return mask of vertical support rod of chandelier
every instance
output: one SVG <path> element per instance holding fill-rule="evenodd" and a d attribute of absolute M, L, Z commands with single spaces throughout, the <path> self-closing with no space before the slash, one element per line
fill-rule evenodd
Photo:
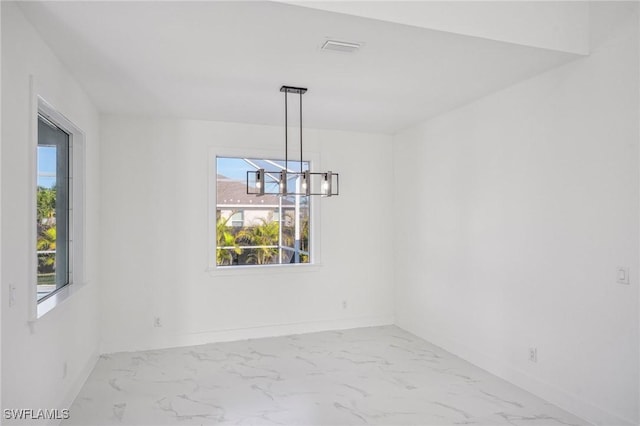
<path fill-rule="evenodd" d="M 285 160 L 285 164 L 284 175 L 281 171 L 280 183 L 279 181 L 280 193 L 282 194 L 286 193 L 286 173 L 288 169 L 288 106 L 287 102 L 288 98 L 288 94 L 285 90 Z M 282 263 L 282 255 L 283 239 L 282 230 L 283 220 L 282 197 L 278 197 L 279 205 L 278 247 L 279 259 L 279 263 Z"/>
<path fill-rule="evenodd" d="M 303 152 L 302 131 L 302 92 L 299 92 L 299 96 L 300 120 L 300 172 L 302 175 L 303 169 Z"/>
<path fill-rule="evenodd" d="M 289 92 L 285 91 L 285 170 L 288 170 L 288 104 L 287 106 L 288 93 Z"/>
<path fill-rule="evenodd" d="M 299 95 L 299 113 L 300 125 L 299 129 L 300 135 L 300 174 L 296 179 L 295 211 L 295 227 L 294 232 L 295 236 L 294 245 L 294 261 L 296 264 L 300 263 L 301 235 L 300 201 L 301 181 L 303 170 L 303 156 L 302 123 L 302 93 L 300 90 Z"/>

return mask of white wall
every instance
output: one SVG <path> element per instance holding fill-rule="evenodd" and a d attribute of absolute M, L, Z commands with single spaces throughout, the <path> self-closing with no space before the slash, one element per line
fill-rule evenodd
<path fill-rule="evenodd" d="M 1 278 L 2 276 L 2 247 L 1 243 L 2 233 L 2 227 L 0 226 L 0 319 L 2 316 L 2 311 L 4 307 L 2 295 L 5 287 Z M 2 154 L 2 102 L 0 102 L 0 199 L 1 201 L 2 187 L 2 160 L 1 162 Z M 2 397 L 2 328 L 0 325 L 0 408 L 4 407 Z M 2 49 L 2 9 L 0 6 L 0 54 Z M 2 98 L 2 84 L 0 84 L 0 101 Z M 2 68 L 0 65 L 0 83 L 2 78 Z M 0 211 L 0 224 L 2 220 L 1 208 Z"/>
<path fill-rule="evenodd" d="M 256 150 L 269 151 L 281 158 L 283 149 L 283 127 L 198 121 L 104 116 L 101 121 L 102 229 L 101 273 L 105 284 L 101 289 L 103 338 L 103 352 L 143 349 L 328 329 L 393 323 L 391 195 L 392 183 L 386 174 L 391 167 L 392 137 L 348 132 L 305 130 L 305 149 L 319 153 L 322 164 L 314 166 L 340 172 L 341 196 L 321 200 L 321 215 L 318 230 L 322 246 L 322 265 L 316 268 L 281 268 L 222 274 L 209 271 L 209 165 L 213 156 L 242 152 L 254 157 Z M 154 317 L 160 317 L 162 327 L 153 327 Z"/>
<path fill-rule="evenodd" d="M 98 114 L 91 102 L 35 31 L 26 21 L 14 3 L 2 2 L 2 150 L 1 154 L 2 208 L 2 301 L 2 404 L 2 408 L 67 408 L 96 360 L 99 342 L 97 308 L 97 264 L 98 254 L 97 235 L 99 214 L 98 199 Z M 30 162 L 35 154 L 32 150 L 31 130 L 32 120 L 30 76 L 34 76 L 39 94 L 86 133 L 86 253 L 85 276 L 88 283 L 63 303 L 35 322 L 30 322 L 29 287 L 36 284 L 29 280 L 29 243 L 34 191 L 35 171 Z M 12 307 L 8 305 L 9 286 L 15 286 L 15 302 Z M 67 374 L 63 379 L 63 365 L 67 362 Z"/>
<path fill-rule="evenodd" d="M 593 38 L 592 55 L 548 72 L 403 132 L 394 140 L 395 203 L 406 207 L 397 211 L 397 223 L 404 224 L 396 235 L 396 324 L 448 350 L 598 424 L 638 424 L 638 365 L 639 205 L 638 94 L 639 58 L 637 6 L 629 3 L 624 6 L 595 4 L 592 11 Z M 616 266 L 630 266 L 632 286 L 616 284 Z M 538 363 L 528 362 L 528 347 L 538 347 Z M 602 26 L 598 19 L 616 17 L 612 26 Z"/>

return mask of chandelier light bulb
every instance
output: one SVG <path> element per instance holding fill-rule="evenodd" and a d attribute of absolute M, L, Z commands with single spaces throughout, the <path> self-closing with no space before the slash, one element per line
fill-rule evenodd
<path fill-rule="evenodd" d="M 264 169 L 258 169 L 256 172 L 256 178 L 255 187 L 256 187 L 258 191 L 258 195 L 264 195 L 265 191 L 264 184 L 264 178 L 265 174 L 264 173 Z"/>
<path fill-rule="evenodd" d="M 287 192 L 287 175 L 286 171 L 282 170 L 280 173 L 280 178 L 279 182 L 280 192 L 281 195 L 285 195 Z"/>
<path fill-rule="evenodd" d="M 311 175 L 309 171 L 307 170 L 302 173 L 302 182 L 301 186 L 303 191 L 306 196 L 310 195 L 311 191 Z"/>

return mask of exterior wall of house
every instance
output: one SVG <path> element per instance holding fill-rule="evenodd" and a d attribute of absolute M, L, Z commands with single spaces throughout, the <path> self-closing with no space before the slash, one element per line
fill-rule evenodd
<path fill-rule="evenodd" d="M 236 208 L 220 209 L 221 217 L 226 219 L 228 218 L 237 212 L 242 212 L 243 216 L 243 224 L 240 226 L 251 226 L 260 224 L 262 219 L 269 221 L 277 220 L 278 208 L 277 206 L 270 206 L 267 208 L 254 208 L 242 207 Z M 228 225 L 231 226 L 231 222 L 229 221 Z"/>

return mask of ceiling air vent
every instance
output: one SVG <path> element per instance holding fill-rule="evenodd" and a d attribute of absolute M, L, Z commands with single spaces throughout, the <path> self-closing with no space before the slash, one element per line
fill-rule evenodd
<path fill-rule="evenodd" d="M 361 46 L 359 43 L 347 42 L 332 40 L 328 40 L 322 45 L 322 50 L 335 51 L 346 53 L 354 53 L 358 51 Z"/>

